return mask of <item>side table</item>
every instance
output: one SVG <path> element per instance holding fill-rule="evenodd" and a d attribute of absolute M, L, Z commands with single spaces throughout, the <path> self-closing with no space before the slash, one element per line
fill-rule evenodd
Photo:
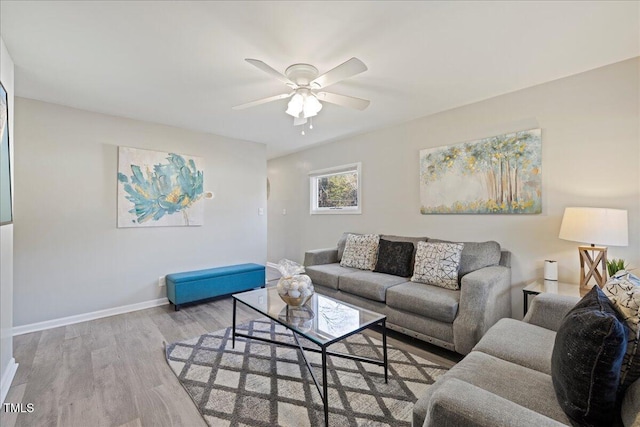
<path fill-rule="evenodd" d="M 589 290 L 582 290 L 578 284 L 573 284 L 564 282 L 544 280 L 540 279 L 532 282 L 523 289 L 524 304 L 523 311 L 523 315 L 527 315 L 529 300 L 528 302 L 529 295 L 537 295 L 541 293 L 551 293 L 560 295 L 582 297 Z"/>

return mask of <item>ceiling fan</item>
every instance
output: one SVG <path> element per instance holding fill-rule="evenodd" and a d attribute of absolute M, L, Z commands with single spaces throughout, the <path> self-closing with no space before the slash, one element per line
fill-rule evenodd
<path fill-rule="evenodd" d="M 322 108 L 322 101 L 359 110 L 365 110 L 371 101 L 363 99 L 329 92 L 319 91 L 333 84 L 366 71 L 367 67 L 363 62 L 354 57 L 318 77 L 318 69 L 312 65 L 302 63 L 290 65 L 285 71 L 284 75 L 262 61 L 254 59 L 244 59 L 249 63 L 290 87 L 292 91 L 288 93 L 279 94 L 232 107 L 235 111 L 278 100 L 291 98 L 287 107 L 286 113 L 294 117 L 294 126 L 303 125 L 312 117 L 316 115 Z"/>

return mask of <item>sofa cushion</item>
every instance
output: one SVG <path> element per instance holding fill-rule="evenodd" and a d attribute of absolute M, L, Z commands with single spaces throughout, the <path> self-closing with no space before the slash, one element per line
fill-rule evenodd
<path fill-rule="evenodd" d="M 463 244 L 459 243 L 443 243 L 419 242 L 415 258 L 414 273 L 410 281 L 444 287 L 450 289 L 458 289 L 459 285 L 458 278 L 458 272 Z"/>
<path fill-rule="evenodd" d="M 354 268 L 343 267 L 336 263 L 331 264 L 324 264 L 305 267 L 306 274 L 311 278 L 313 284 L 327 287 L 338 290 L 339 281 L 339 277 L 345 274 L 360 271 Z"/>
<path fill-rule="evenodd" d="M 475 351 L 480 351 L 507 361 L 551 375 L 551 356 L 554 346 L 555 332 L 535 325 L 508 318 L 503 318 L 490 328 L 473 349 Z"/>
<path fill-rule="evenodd" d="M 562 423 L 569 424 L 569 420 L 554 397 L 554 391 L 551 376 L 535 370 L 524 367 L 478 351 L 472 351 L 446 374 L 441 377 L 439 381 L 445 378 L 455 378 L 464 381 L 533 411 L 537 412 Z"/>
<path fill-rule="evenodd" d="M 460 279 L 465 275 L 471 272 L 487 266 L 498 265 L 501 258 L 501 249 L 500 244 L 494 241 L 488 241 L 486 242 L 462 242 L 464 246 L 461 257 L 459 270 L 458 274 Z M 436 239 L 429 239 L 428 242 L 438 242 L 453 243 L 448 241 Z"/>
<path fill-rule="evenodd" d="M 620 370 L 626 349 L 627 328 L 619 318 L 617 313 L 607 297 L 598 286 L 594 286 L 576 306 L 568 313 L 557 331 L 551 362 L 553 383 L 557 399 L 567 415 L 576 425 L 608 425 L 621 414 L 616 409 L 619 399 Z"/>
<path fill-rule="evenodd" d="M 376 272 L 385 273 L 402 277 L 409 277 L 412 273 L 412 261 L 414 249 L 413 243 L 409 242 L 394 242 L 383 239 L 380 239 L 376 265 L 374 271 Z"/>
<path fill-rule="evenodd" d="M 629 329 L 629 335 L 627 341 L 627 350 L 624 357 L 620 377 L 621 389 L 623 390 L 640 377 L 640 278 L 632 274 L 625 271 L 620 271 L 609 279 L 603 288 L 603 292 L 605 293 L 616 309 L 622 316 Z"/>
<path fill-rule="evenodd" d="M 387 289 L 386 303 L 391 307 L 448 323 L 452 323 L 456 316 L 458 309 L 460 295 L 460 291 L 453 290 L 425 284 L 408 282 Z"/>
<path fill-rule="evenodd" d="M 407 278 L 382 273 L 378 273 L 367 271 L 356 271 L 339 277 L 339 290 L 345 292 L 376 301 L 385 302 L 387 289 L 395 285 L 406 282 Z"/>
<path fill-rule="evenodd" d="M 347 237 L 345 248 L 340 264 L 342 267 L 351 267 L 364 270 L 373 270 L 376 264 L 379 241 L 379 235 L 374 234 L 360 235 L 356 235 L 352 234 Z"/>

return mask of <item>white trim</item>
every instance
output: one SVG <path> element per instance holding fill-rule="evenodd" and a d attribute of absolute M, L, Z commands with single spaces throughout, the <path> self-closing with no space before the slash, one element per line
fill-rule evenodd
<path fill-rule="evenodd" d="M 13 328 L 13 336 L 50 329 L 54 328 L 102 318 L 155 307 L 169 304 L 168 298 L 163 298 L 122 306 L 61 318 L 40 322 L 19 326 Z"/>
<path fill-rule="evenodd" d="M 361 162 L 356 162 L 358 163 L 354 163 L 333 167 L 311 171 L 307 174 L 311 177 L 324 175 L 335 174 L 342 172 L 352 171 L 357 169 L 359 171 L 361 167 Z"/>
<path fill-rule="evenodd" d="M 309 213 L 312 215 L 332 215 L 338 214 L 345 215 L 358 215 L 362 214 L 361 209 L 338 208 L 333 209 L 319 210 L 313 210 Z"/>
<path fill-rule="evenodd" d="M 9 361 L 8 365 L 2 377 L 0 384 L 0 400 L 3 405 L 6 398 L 9 390 L 18 368 L 18 364 L 16 363 L 15 358 L 12 357 Z"/>
<path fill-rule="evenodd" d="M 331 215 L 340 214 L 362 214 L 362 163 L 358 162 L 309 172 L 309 195 L 310 215 L 322 215 L 327 214 Z M 322 208 L 317 208 L 317 187 L 319 178 L 329 175 L 336 175 L 344 173 L 350 173 L 356 171 L 357 179 L 357 189 L 358 205 L 354 207 Z"/>

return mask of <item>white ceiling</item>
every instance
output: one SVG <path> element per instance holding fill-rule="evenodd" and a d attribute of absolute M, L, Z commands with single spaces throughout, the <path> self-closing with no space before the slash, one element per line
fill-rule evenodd
<path fill-rule="evenodd" d="M 640 2 L 540 2 L 289 2 L 85 1 L 0 1 L 0 31 L 15 64 L 15 95 L 115 115 L 176 126 L 266 144 L 269 159 L 316 144 L 370 131 L 609 64 L 640 55 Z M 287 87 L 245 62 L 244 58 L 261 59 L 279 71 L 296 62 L 310 62 L 322 73 L 354 56 L 362 60 L 370 70 L 330 87 L 330 91 L 372 100 L 366 111 L 354 111 L 326 103 L 314 122 L 314 129 L 303 136 L 286 113 L 286 99 L 236 112 L 231 106 L 287 91 Z"/>

